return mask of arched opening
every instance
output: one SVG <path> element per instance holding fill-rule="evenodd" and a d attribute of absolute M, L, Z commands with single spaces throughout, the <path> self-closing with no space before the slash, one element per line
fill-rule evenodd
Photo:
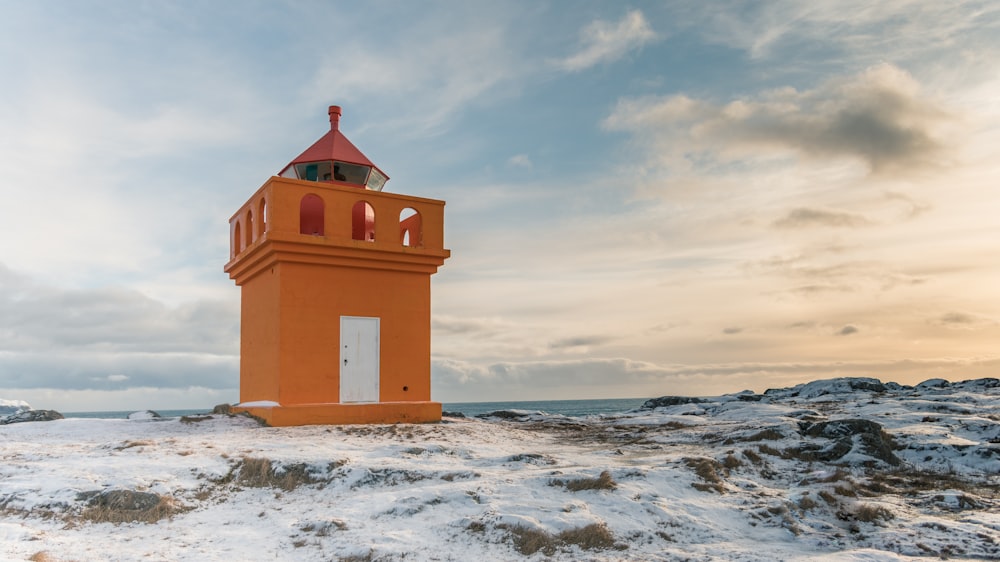
<path fill-rule="evenodd" d="M 352 237 L 354 240 L 375 241 L 375 215 L 373 207 L 365 201 L 360 201 L 355 203 L 352 209 Z"/>
<path fill-rule="evenodd" d="M 239 254 L 242 250 L 242 232 L 241 225 L 239 221 L 237 221 L 234 228 L 233 247 L 233 255 L 234 257 Z"/>
<path fill-rule="evenodd" d="M 261 238 L 266 231 L 266 199 L 261 198 L 258 205 L 257 226 L 257 238 Z"/>
<path fill-rule="evenodd" d="M 252 210 L 247 210 L 246 221 L 247 226 L 245 236 L 245 245 L 248 247 L 253 243 L 254 239 L 254 218 Z"/>
<path fill-rule="evenodd" d="M 414 208 L 404 208 L 400 214 L 400 241 L 403 246 L 414 247 L 418 247 L 422 245 L 422 224 L 421 215 Z"/>
<path fill-rule="evenodd" d="M 318 195 L 312 194 L 307 194 L 302 199 L 300 203 L 300 233 L 311 235 L 324 236 L 324 202 Z"/>

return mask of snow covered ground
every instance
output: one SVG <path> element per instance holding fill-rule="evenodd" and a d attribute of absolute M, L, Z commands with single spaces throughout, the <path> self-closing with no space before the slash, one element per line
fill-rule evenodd
<path fill-rule="evenodd" d="M 218 415 L 158 421 L 142 414 L 129 420 L 68 419 L 0 425 L 0 558 L 12 560 L 643 560 L 901 560 L 916 557 L 1000 559 L 1000 381 L 989 379 L 959 383 L 932 380 L 915 388 L 869 379 L 834 379 L 756 395 L 748 393 L 695 400 L 680 398 L 660 401 L 666 405 L 610 416 L 576 418 L 510 411 L 485 419 L 446 418 L 441 424 L 278 428 L 261 427 L 248 418 Z"/>

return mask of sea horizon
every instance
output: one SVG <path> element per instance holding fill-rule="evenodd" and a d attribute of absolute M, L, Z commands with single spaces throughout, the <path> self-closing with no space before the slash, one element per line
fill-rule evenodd
<path fill-rule="evenodd" d="M 617 398 L 613 399 L 538 400 L 522 401 L 445 402 L 441 403 L 443 412 L 459 413 L 468 417 L 503 410 L 517 410 L 569 416 L 579 416 L 605 414 L 629 411 L 639 407 L 649 398 Z M 66 418 L 120 419 L 126 419 L 129 414 L 148 410 L 145 408 L 129 410 L 108 410 L 61 412 Z M 199 414 L 210 413 L 212 408 L 170 409 L 159 410 L 154 408 L 148 408 L 164 417 L 176 417 Z"/>

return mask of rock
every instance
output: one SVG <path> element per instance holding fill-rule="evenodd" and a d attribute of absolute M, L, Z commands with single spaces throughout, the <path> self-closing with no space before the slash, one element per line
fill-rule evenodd
<path fill-rule="evenodd" d="M 217 415 L 232 415 L 232 406 L 229 404 L 219 404 L 214 407 L 211 413 Z"/>
<path fill-rule="evenodd" d="M 922 382 L 918 384 L 915 388 L 919 390 L 936 389 L 946 388 L 950 385 L 949 381 L 939 378 L 934 378 Z"/>
<path fill-rule="evenodd" d="M 88 504 L 92 507 L 103 507 L 116 510 L 139 511 L 143 511 L 151 509 L 160 504 L 161 497 L 155 493 L 134 491 L 134 490 L 113 489 L 91 495 Z"/>
<path fill-rule="evenodd" d="M 48 421 L 64 419 L 62 414 L 53 410 L 23 410 L 16 413 L 12 414 L 0 419 L 0 425 L 25 422 Z"/>
<path fill-rule="evenodd" d="M 131 420 L 146 421 L 153 420 L 162 419 L 162 416 L 158 413 L 154 411 L 150 410 L 146 410 L 142 411 L 138 411 L 128 414 L 127 419 Z"/>
<path fill-rule="evenodd" d="M 510 420 L 522 420 L 530 415 L 526 413 L 508 410 L 500 410 L 492 412 L 477 415 L 476 418 L 488 418 L 492 417 Z"/>
<path fill-rule="evenodd" d="M 459 412 L 442 411 L 442 417 L 461 418 L 466 418 L 466 417 L 463 413 Z"/>
<path fill-rule="evenodd" d="M 823 450 L 827 454 L 817 460 L 829 461 L 838 459 L 854 449 L 856 436 L 861 446 L 861 452 L 866 455 L 882 461 L 892 466 L 898 466 L 902 461 L 892 452 L 896 448 L 891 436 L 887 434 L 879 423 L 863 419 L 845 419 L 815 423 L 803 421 L 798 424 L 801 435 L 812 437 L 823 437 L 837 440 L 836 444 Z"/>
<path fill-rule="evenodd" d="M 647 400 L 639 409 L 651 409 L 688 404 L 697 404 L 705 402 L 703 399 L 695 397 L 673 396 L 662 396 L 664 397 L 655 398 Z"/>

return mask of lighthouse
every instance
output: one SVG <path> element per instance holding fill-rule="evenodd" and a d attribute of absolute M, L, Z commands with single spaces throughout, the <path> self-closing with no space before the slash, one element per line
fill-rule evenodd
<path fill-rule="evenodd" d="M 265 182 L 230 219 L 230 258 L 224 269 L 241 289 L 240 402 L 234 409 L 255 415 L 274 426 L 367 423 L 415 423 L 441 420 L 441 404 L 431 400 L 430 367 L 430 331 L 431 277 L 450 255 L 443 241 L 444 201 L 384 192 L 389 177 L 340 132 L 341 107 L 329 107 L 330 130 Z"/>

